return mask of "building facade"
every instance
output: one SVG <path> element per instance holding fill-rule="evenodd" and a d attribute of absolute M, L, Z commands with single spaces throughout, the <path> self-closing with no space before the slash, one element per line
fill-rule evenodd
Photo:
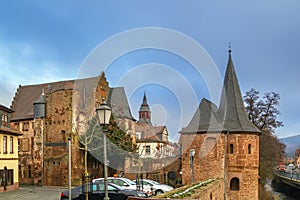
<path fill-rule="evenodd" d="M 259 177 L 258 173 L 259 161 L 259 135 L 262 133 L 249 121 L 245 110 L 241 93 L 231 56 L 231 51 L 229 51 L 229 56 L 219 108 L 209 100 L 203 99 L 200 104 L 188 126 L 181 130 L 180 142 L 183 150 L 182 159 L 182 178 L 183 184 L 214 178 L 219 178 L 224 180 L 224 197 L 227 199 L 253 200 L 258 199 L 258 189 Z"/>
<path fill-rule="evenodd" d="M 80 185 L 87 174 L 92 174 L 95 176 L 102 176 L 103 172 L 102 164 L 90 155 L 87 170 L 85 166 L 84 152 L 81 148 L 85 145 L 80 140 L 80 136 L 85 133 L 87 124 L 95 115 L 95 111 L 102 101 L 102 98 L 106 99 L 109 88 L 105 75 L 102 72 L 98 77 L 41 84 L 37 85 L 19 86 L 12 103 L 11 108 L 16 112 L 12 115 L 11 124 L 17 126 L 19 130 L 25 133 L 19 139 L 20 148 L 19 155 L 19 171 L 21 183 L 36 184 L 54 186 L 64 186 L 68 185 L 68 141 L 70 137 L 72 146 L 71 150 L 72 158 L 72 185 Z"/>
<path fill-rule="evenodd" d="M 0 192 L 5 191 L 15 190 L 19 188 L 18 166 L 18 137 L 22 135 L 22 133 L 10 125 L 10 121 L 13 110 L 10 109 L 0 104 Z"/>

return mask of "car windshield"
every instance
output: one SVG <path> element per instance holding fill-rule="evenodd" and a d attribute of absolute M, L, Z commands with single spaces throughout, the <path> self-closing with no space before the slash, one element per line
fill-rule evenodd
<path fill-rule="evenodd" d="M 133 180 L 127 179 L 123 179 L 126 180 L 127 183 L 131 185 L 135 185 L 135 182 L 131 181 Z"/>
<path fill-rule="evenodd" d="M 155 181 L 151 180 L 147 180 L 147 182 L 148 182 L 155 185 L 161 185 L 161 184 Z"/>

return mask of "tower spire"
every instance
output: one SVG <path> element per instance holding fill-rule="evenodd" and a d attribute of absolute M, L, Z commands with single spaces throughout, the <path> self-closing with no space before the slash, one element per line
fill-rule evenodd
<path fill-rule="evenodd" d="M 139 114 L 139 119 L 138 123 L 142 123 L 151 124 L 151 113 L 150 108 L 147 102 L 147 99 L 146 94 L 144 91 L 143 101 L 140 107 Z"/>
<path fill-rule="evenodd" d="M 218 112 L 219 116 L 223 123 L 225 128 L 229 131 L 242 132 L 254 132 L 261 133 L 249 120 L 246 113 L 237 77 L 232 59 L 231 54 L 231 45 L 228 51 L 229 55 L 227 67 L 223 85 L 223 89 L 222 91 L 220 104 Z"/>

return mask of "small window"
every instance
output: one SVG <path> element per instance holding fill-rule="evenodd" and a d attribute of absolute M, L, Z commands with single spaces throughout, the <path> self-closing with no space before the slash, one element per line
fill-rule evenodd
<path fill-rule="evenodd" d="M 32 177 L 31 166 L 32 165 L 28 165 L 28 178 L 31 178 Z"/>
<path fill-rule="evenodd" d="M 29 122 L 24 122 L 23 125 L 23 131 L 28 131 L 29 129 Z"/>
<path fill-rule="evenodd" d="M 230 154 L 233 154 L 234 150 L 234 145 L 232 144 L 230 144 L 229 151 Z"/>
<path fill-rule="evenodd" d="M 3 114 L 2 117 L 2 126 L 4 126 L 8 127 L 8 115 L 7 114 Z"/>
<path fill-rule="evenodd" d="M 20 152 L 21 148 L 21 141 L 22 140 L 18 139 L 18 152 Z"/>
<path fill-rule="evenodd" d="M 144 152 L 148 155 L 150 155 L 150 146 L 148 144 L 146 147 L 146 152 Z"/>
<path fill-rule="evenodd" d="M 231 179 L 230 182 L 230 190 L 239 190 L 239 179 L 236 177 L 235 177 Z"/>
<path fill-rule="evenodd" d="M 251 144 L 248 144 L 248 154 L 251 154 Z"/>
<path fill-rule="evenodd" d="M 6 154 L 7 152 L 7 136 L 4 136 L 3 139 L 3 153 Z"/>
<path fill-rule="evenodd" d="M 141 132 L 136 132 L 136 139 L 139 140 L 141 139 Z"/>

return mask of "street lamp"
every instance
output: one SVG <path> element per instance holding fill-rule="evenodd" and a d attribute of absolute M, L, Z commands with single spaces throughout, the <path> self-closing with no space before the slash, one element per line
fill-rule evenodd
<path fill-rule="evenodd" d="M 111 109 L 104 100 L 103 101 L 100 106 L 96 109 L 96 113 L 100 124 L 101 127 L 102 125 L 103 135 L 103 153 L 104 171 L 104 177 L 105 195 L 104 200 L 109 200 L 108 194 L 108 190 L 107 173 L 107 158 L 106 139 L 106 131 L 107 131 L 106 127 L 109 123 L 111 114 Z"/>
<path fill-rule="evenodd" d="M 195 150 L 194 149 L 190 149 L 190 166 L 192 171 L 191 176 L 191 182 L 194 183 L 194 162 Z"/>

